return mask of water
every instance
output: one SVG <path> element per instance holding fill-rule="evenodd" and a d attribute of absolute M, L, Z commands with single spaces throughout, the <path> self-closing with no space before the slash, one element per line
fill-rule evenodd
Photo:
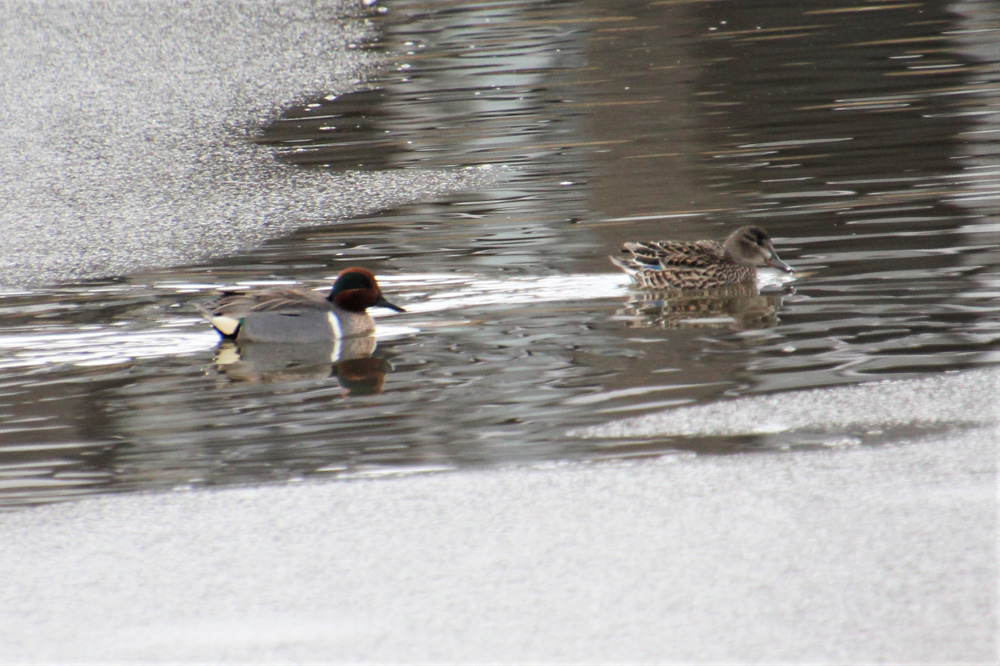
<path fill-rule="evenodd" d="M 754 394 L 912 376 L 996 364 L 998 353 L 1000 190 L 1000 56 L 995 3 L 848 5 L 831 3 L 648 2 L 400 3 L 377 17 L 381 40 L 370 45 L 391 63 L 373 89 L 307 104 L 257 135 L 283 161 L 307 170 L 490 169 L 500 186 L 299 231 L 252 251 L 206 264 L 4 294 L 0 304 L 0 503 L 19 506 L 107 492 L 421 472 L 466 467 L 760 449 L 767 441 L 753 437 L 579 439 L 569 431 L 626 416 Z M 389 299 L 410 310 L 404 315 L 375 311 L 381 329 L 376 347 L 237 350 L 219 342 L 193 309 L 218 285 L 298 282 L 319 288 L 353 263 L 375 270 Z M 665 303 L 632 292 L 606 259 L 626 239 L 719 237 L 748 221 L 766 226 L 798 277 L 786 285 L 766 274 L 763 296 Z"/>

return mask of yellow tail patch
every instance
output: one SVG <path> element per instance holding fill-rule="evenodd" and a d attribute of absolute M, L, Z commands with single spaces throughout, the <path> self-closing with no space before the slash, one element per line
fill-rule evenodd
<path fill-rule="evenodd" d="M 234 336 L 239 328 L 242 322 L 241 320 L 230 317 L 222 316 L 216 316 L 209 319 L 211 325 L 223 335 L 229 337 Z"/>

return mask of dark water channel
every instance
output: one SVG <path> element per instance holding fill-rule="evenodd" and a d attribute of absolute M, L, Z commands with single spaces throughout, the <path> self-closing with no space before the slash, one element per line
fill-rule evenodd
<path fill-rule="evenodd" d="M 1000 192 L 1000 35 L 996 2 L 667 2 L 394 2 L 379 18 L 382 40 L 359 48 L 381 49 L 392 64 L 369 90 L 314 101 L 258 134 L 289 167 L 332 171 L 450 168 L 495 168 L 500 186 L 357 219 L 333 219 L 245 254 L 198 265 L 5 295 L 0 300 L 0 504 L 15 506 L 106 492 L 408 472 L 488 465 L 765 449 L 768 442 L 754 437 L 607 441 L 570 438 L 568 430 L 659 409 L 751 394 L 920 375 L 998 363 Z M 381 316 L 378 347 L 331 350 L 241 350 L 219 345 L 192 308 L 219 284 L 290 281 L 319 286 L 353 263 L 372 268 L 408 314 Z M 783 293 L 727 304 L 648 302 L 628 289 L 606 259 L 626 239 L 719 237 L 747 221 L 766 226 L 799 276 Z"/>

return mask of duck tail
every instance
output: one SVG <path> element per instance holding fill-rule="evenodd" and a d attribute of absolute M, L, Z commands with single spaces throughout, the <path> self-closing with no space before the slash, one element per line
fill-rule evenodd
<path fill-rule="evenodd" d="M 632 278 L 635 279 L 640 270 L 639 266 L 637 266 L 635 262 L 627 259 L 623 259 L 615 256 L 608 256 L 611 262 L 618 267 Z"/>
<path fill-rule="evenodd" d="M 222 337 L 231 339 L 235 338 L 243 321 L 233 318 L 220 315 L 213 310 L 201 304 L 195 304 L 196 308 L 199 312 L 212 326 Z"/>

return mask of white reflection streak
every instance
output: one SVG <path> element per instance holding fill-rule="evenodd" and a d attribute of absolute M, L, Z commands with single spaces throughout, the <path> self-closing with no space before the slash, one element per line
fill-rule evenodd
<path fill-rule="evenodd" d="M 502 280 L 480 279 L 473 276 L 427 274 L 415 276 L 402 276 L 380 279 L 382 286 L 395 283 L 410 285 L 415 283 L 438 286 L 451 284 L 466 285 L 454 290 L 436 292 L 428 295 L 425 301 L 406 304 L 407 313 L 428 313 L 470 307 L 502 304 L 507 305 L 516 305 L 546 302 L 568 302 L 621 297 L 629 282 L 628 277 L 623 273 L 608 274 L 551 276 L 539 278 L 513 278 Z"/>
<path fill-rule="evenodd" d="M 138 332 L 128 332 L 111 329 L 99 331 L 12 335 L 0 336 L 0 369 L 32 367 L 54 364 L 70 364 L 80 366 L 101 366 L 122 363 L 142 358 L 150 358 L 190 353 L 212 348 L 217 344 L 218 336 L 210 330 L 196 333 L 182 332 L 165 327 L 159 330 Z"/>
<path fill-rule="evenodd" d="M 473 276 L 428 274 L 419 275 L 379 277 L 382 286 L 397 284 L 401 287 L 422 284 L 439 287 L 453 284 L 467 286 L 447 291 L 438 291 L 427 296 L 426 300 L 404 305 L 408 313 L 428 313 L 463 308 L 494 305 L 519 305 L 548 302 L 572 303 L 587 300 L 612 299 L 625 297 L 630 282 L 627 274 L 617 273 L 577 275 L 560 275 L 537 278 L 511 278 L 503 280 L 480 279 Z M 766 268 L 758 271 L 757 288 L 778 287 L 795 278 Z"/>
<path fill-rule="evenodd" d="M 79 328 L 34 333 L 24 332 L 0 335 L 0 369 L 35 367 L 53 364 L 69 364 L 79 366 L 102 366 L 130 362 L 135 360 L 188 354 L 212 349 L 218 344 L 219 336 L 199 318 L 186 317 L 160 322 L 160 327 L 150 330 L 130 331 L 120 325 L 99 327 L 88 324 Z M 629 279 L 622 273 L 510 278 L 501 280 L 480 278 L 473 275 L 433 274 L 392 275 L 379 278 L 388 291 L 396 290 L 410 300 L 404 304 L 409 313 L 419 314 L 495 305 L 509 306 L 553 302 L 570 304 L 599 299 L 620 299 L 627 294 Z M 383 340 L 421 333 L 420 329 L 406 325 L 405 315 L 376 311 L 376 317 L 380 320 L 377 337 Z M 765 270 L 759 273 L 758 286 L 782 285 L 784 276 Z M 214 290 L 216 285 L 203 285 Z"/>

